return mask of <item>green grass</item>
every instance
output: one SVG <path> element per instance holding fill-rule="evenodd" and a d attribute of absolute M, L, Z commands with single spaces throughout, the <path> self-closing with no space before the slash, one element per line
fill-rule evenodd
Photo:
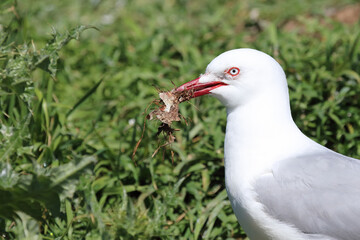
<path fill-rule="evenodd" d="M 180 111 L 189 121 L 175 124 L 177 141 L 151 159 L 152 154 L 164 139 L 156 137 L 158 122 L 149 122 L 135 157 L 136 165 L 131 158 L 133 149 L 141 134 L 146 106 L 157 96 L 157 88 L 168 89 L 197 77 L 214 57 L 226 50 L 242 47 L 256 48 L 272 55 L 282 64 L 288 77 L 293 117 L 303 132 L 320 143 L 341 153 L 360 158 L 360 74 L 359 24 L 345 25 L 326 16 L 326 9 L 337 8 L 357 1 L 310 1 L 229 1 L 143 0 L 126 1 L 118 0 L 100 1 L 96 0 L 24 1 L 5 0 L 1 2 L 0 29 L 0 239 L 242 239 L 246 237 L 237 222 L 228 200 L 224 186 L 223 141 L 226 121 L 225 110 L 217 100 L 205 97 L 181 104 Z M 290 20 L 295 21 L 298 28 L 287 30 L 283 27 Z M 173 163 L 170 149 L 175 153 Z M 253 16 L 258 11 L 259 17 Z"/>

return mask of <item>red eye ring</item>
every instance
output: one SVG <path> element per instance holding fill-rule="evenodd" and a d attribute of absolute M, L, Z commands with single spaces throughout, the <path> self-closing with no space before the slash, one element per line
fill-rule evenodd
<path fill-rule="evenodd" d="M 240 71 L 240 69 L 236 67 L 231 67 L 233 68 L 228 69 L 226 73 L 234 77 L 238 75 L 239 75 Z"/>

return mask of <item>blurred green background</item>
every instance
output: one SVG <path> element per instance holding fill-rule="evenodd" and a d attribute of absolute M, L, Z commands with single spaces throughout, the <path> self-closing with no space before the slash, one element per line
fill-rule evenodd
<path fill-rule="evenodd" d="M 60 1 L 38 0 L 2 0 L 0 22 L 0 239 L 245 239 L 246 235 L 236 221 L 224 188 L 223 147 L 226 112 L 219 102 L 209 96 L 180 104 L 180 112 L 188 120 L 173 124 L 181 131 L 176 132 L 176 142 L 151 158 L 152 152 L 166 140 L 161 136 L 156 136 L 158 121 L 147 122 L 143 138 L 133 161 L 131 157 L 134 148 L 142 133 L 145 109 L 157 95 L 157 88 L 167 90 L 199 76 L 214 57 L 229 49 L 244 47 L 256 48 L 273 56 L 281 63 L 288 77 L 293 117 L 303 132 L 325 146 L 352 157 L 360 158 L 360 75 L 359 25 L 360 5 L 354 0 L 283 1 L 279 0 L 234 1 L 142 0 L 64 0 Z"/>

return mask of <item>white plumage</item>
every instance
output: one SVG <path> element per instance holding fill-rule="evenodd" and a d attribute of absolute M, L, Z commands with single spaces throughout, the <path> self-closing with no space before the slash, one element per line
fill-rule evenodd
<path fill-rule="evenodd" d="M 286 77 L 282 68 L 272 57 L 259 51 L 250 49 L 236 49 L 224 53 L 215 58 L 208 66 L 205 73 L 201 77 L 179 87 L 179 91 L 186 89 L 195 89 L 195 96 L 209 94 L 220 100 L 227 107 L 227 121 L 225 141 L 225 180 L 227 192 L 237 219 L 252 240 L 273 239 L 279 240 L 300 239 L 359 239 L 360 233 L 360 161 L 336 153 L 318 144 L 307 137 L 296 127 L 291 115 Z"/>

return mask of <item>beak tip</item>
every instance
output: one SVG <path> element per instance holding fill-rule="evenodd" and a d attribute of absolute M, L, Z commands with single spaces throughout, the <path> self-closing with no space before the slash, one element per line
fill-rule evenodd
<path fill-rule="evenodd" d="M 185 90 L 185 87 L 182 85 L 176 88 L 175 89 L 176 92 L 180 92 Z"/>
<path fill-rule="evenodd" d="M 197 78 L 180 86 L 175 89 L 175 91 L 179 92 L 184 91 L 188 89 L 190 89 L 199 82 L 200 77 L 198 78 Z"/>

